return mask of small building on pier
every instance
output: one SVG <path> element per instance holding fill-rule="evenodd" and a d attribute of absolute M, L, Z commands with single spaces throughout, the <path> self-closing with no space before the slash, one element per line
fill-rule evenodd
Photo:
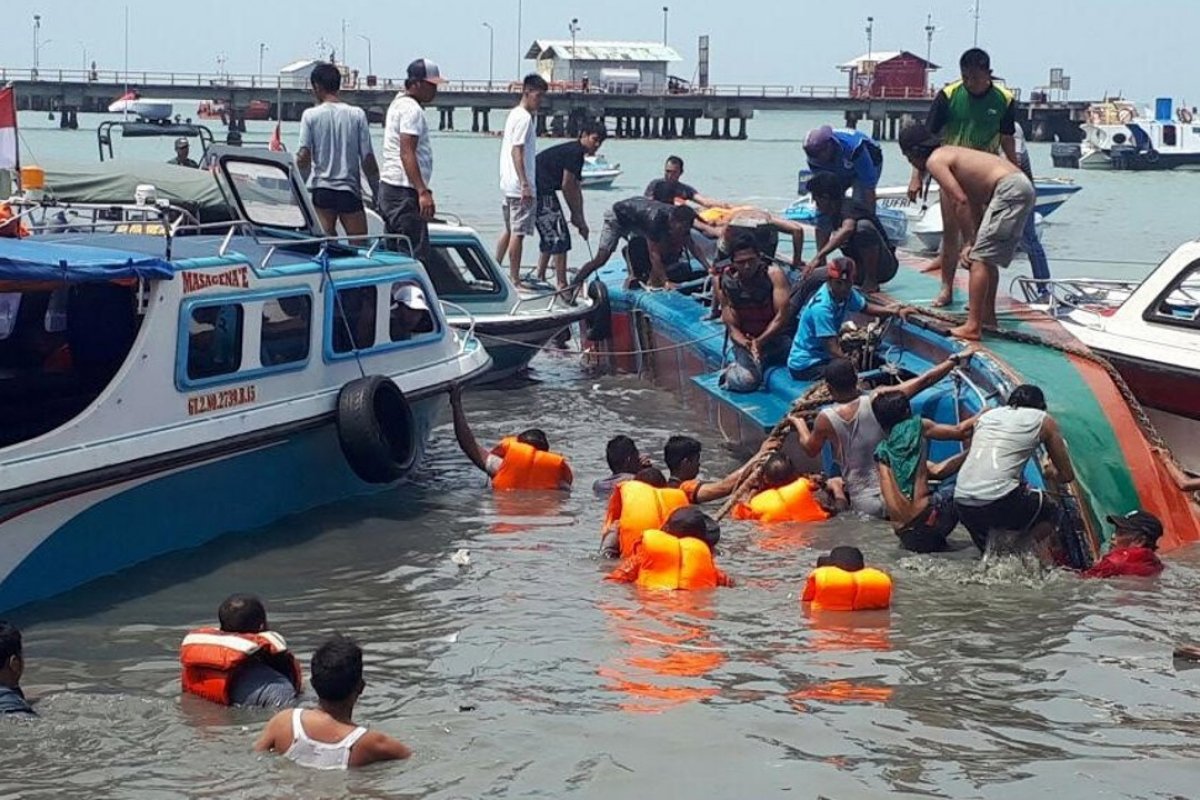
<path fill-rule="evenodd" d="M 657 42 L 624 42 L 606 41 L 536 40 L 528 50 L 526 58 L 536 61 L 535 71 L 551 84 L 553 89 L 580 89 L 584 87 L 591 91 L 630 94 L 661 94 L 667 92 L 669 64 L 683 60 L 673 48 Z"/>
<path fill-rule="evenodd" d="M 940 67 L 908 51 L 882 51 L 862 55 L 837 67 L 848 75 L 850 91 L 853 97 L 876 98 L 894 98 L 901 99 L 927 97 L 930 93 L 929 74 Z"/>

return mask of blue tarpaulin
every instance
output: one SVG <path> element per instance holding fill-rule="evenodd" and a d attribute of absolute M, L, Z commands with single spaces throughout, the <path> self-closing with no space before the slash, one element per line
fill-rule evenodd
<path fill-rule="evenodd" d="M 175 271 L 170 262 L 157 257 L 130 251 L 51 241 L 39 241 L 35 236 L 19 239 L 0 239 L 0 280 L 28 281 L 88 282 L 132 278 L 170 280 Z"/>

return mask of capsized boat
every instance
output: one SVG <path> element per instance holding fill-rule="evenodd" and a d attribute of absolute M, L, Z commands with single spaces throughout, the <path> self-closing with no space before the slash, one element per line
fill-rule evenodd
<path fill-rule="evenodd" d="M 107 108 L 109 113 L 132 114 L 144 120 L 153 121 L 167 120 L 173 115 L 173 101 L 165 99 L 142 98 L 137 91 L 130 91 L 113 101 Z"/>
<path fill-rule="evenodd" d="M 620 164 L 610 164 L 603 154 L 585 156 L 585 162 L 581 175 L 580 185 L 584 188 L 607 189 L 611 188 L 616 179 L 623 173 Z"/>
<path fill-rule="evenodd" d="M 1049 406 L 1065 436 L 1077 475 L 1076 482 L 1062 487 L 1032 459 L 1024 476 L 1029 484 L 1058 494 L 1066 511 L 1059 535 L 1073 567 L 1088 567 L 1105 549 L 1109 535 L 1104 519 L 1139 507 L 1160 516 L 1168 531 L 1161 546 L 1168 548 L 1200 539 L 1200 520 L 1153 449 L 1153 436 L 1139 424 L 1139 410 L 1128 403 L 1103 360 L 1085 350 L 1055 320 L 1012 300 L 1000 311 L 1007 319 L 1004 334 L 987 337 L 983 351 L 950 377 L 919 394 L 912 403 L 915 412 L 941 422 L 954 422 L 997 404 L 1019 383 L 1030 382 L 1044 386 Z M 727 392 L 718 383 L 725 342 L 724 326 L 710 319 L 695 286 L 684 286 L 682 291 L 648 291 L 625 288 L 625 267 L 614 262 L 597 273 L 611 316 L 607 339 L 597 344 L 596 355 L 616 369 L 648 376 L 661 386 L 678 393 L 694 419 L 707 422 L 737 448 L 754 448 L 813 384 L 792 379 L 785 367 L 769 368 L 761 390 L 744 394 Z M 864 380 L 877 386 L 923 373 L 962 345 L 947 334 L 948 325 L 931 316 L 916 316 L 913 322 L 887 324 L 861 340 L 858 352 Z M 938 281 L 918 271 L 921 265 L 905 257 L 900 273 L 884 287 L 888 298 L 908 304 L 927 304 L 938 292 Z M 933 441 L 930 458 L 938 460 L 952 456 L 956 446 Z"/>
<path fill-rule="evenodd" d="M 484 374 L 491 361 L 478 339 L 447 324 L 430 277 L 416 260 L 384 248 L 384 238 L 357 249 L 320 234 L 314 211 L 287 155 L 215 146 L 214 169 L 237 212 L 237 222 L 199 225 L 165 201 L 133 208 L 137 213 L 160 216 L 134 233 L 123 213 L 116 222 L 99 219 L 88 232 L 46 233 L 0 242 L 0 473 L 0 611 L 60 593 L 164 553 L 196 547 L 226 532 L 251 530 L 285 516 L 351 496 L 391 489 L 418 463 L 452 387 Z"/>

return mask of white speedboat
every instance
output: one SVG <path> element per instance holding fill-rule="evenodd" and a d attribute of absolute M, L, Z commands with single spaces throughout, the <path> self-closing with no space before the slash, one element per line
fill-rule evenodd
<path fill-rule="evenodd" d="M 597 188 L 606 189 L 611 188 L 617 177 L 623 173 L 619 164 L 610 164 L 603 155 L 598 154 L 590 156 L 585 156 L 585 163 L 581 175 L 581 187 L 586 188 Z"/>
<path fill-rule="evenodd" d="M 237 212 L 235 221 L 202 225 L 143 186 L 140 205 L 110 207 L 87 229 L 0 240 L 0 543 L 0 611 L 51 596 L 164 553 L 200 546 L 224 532 L 256 529 L 281 517 L 344 498 L 394 487 L 418 462 L 451 388 L 486 372 L 491 360 L 477 338 L 448 324 L 431 280 L 418 261 L 385 249 L 383 238 L 357 249 L 320 234 L 316 216 L 288 155 L 214 146 L 213 171 Z M 54 210 L 14 198 L 14 208 L 55 220 Z"/>
<path fill-rule="evenodd" d="M 1151 171 L 1174 170 L 1200 170 L 1200 125 L 1195 108 L 1175 107 L 1170 97 L 1156 100 L 1155 108 L 1139 112 L 1131 102 L 1110 100 L 1089 107 L 1085 124 L 1081 126 L 1085 139 L 1080 145 L 1055 145 L 1054 157 L 1056 166 L 1103 170 Z"/>
<path fill-rule="evenodd" d="M 136 92 L 131 91 L 116 100 L 109 105 L 107 110 L 111 113 L 132 114 L 142 119 L 152 121 L 162 121 L 170 119 L 173 114 L 173 104 L 172 100 L 143 98 Z"/>

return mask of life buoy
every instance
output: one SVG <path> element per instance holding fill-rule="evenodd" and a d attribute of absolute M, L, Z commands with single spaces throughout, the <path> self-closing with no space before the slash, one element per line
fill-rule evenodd
<path fill-rule="evenodd" d="M 617 486 L 610 498 L 603 530 L 605 535 L 615 527 L 618 533 L 620 557 L 630 557 L 645 530 L 660 529 L 674 511 L 690 504 L 687 494 L 682 489 L 668 488 L 657 488 L 641 481 L 631 480 Z"/>
<path fill-rule="evenodd" d="M 492 488 L 500 491 L 519 490 L 559 490 L 573 482 L 573 475 L 564 457 L 558 454 L 539 450 L 512 437 L 505 437 L 493 451 L 503 460 L 500 469 L 492 478 Z"/>
<path fill-rule="evenodd" d="M 184 691 L 223 705 L 230 705 L 232 686 L 238 670 L 253 658 L 261 659 L 289 679 L 298 694 L 303 687 L 299 663 L 288 649 L 284 638 L 271 630 L 255 634 L 231 633 L 209 627 L 193 630 L 186 635 L 180 646 L 181 682 Z"/>
<path fill-rule="evenodd" d="M 1178 109 L 1177 114 L 1179 121 L 1184 124 L 1191 124 L 1194 118 L 1193 113 L 1187 108 L 1182 107 Z"/>
<path fill-rule="evenodd" d="M 808 576 L 801 600 L 810 603 L 813 610 L 841 611 L 881 609 L 890 607 L 892 584 L 890 576 L 879 570 L 870 567 L 850 572 L 834 566 L 823 566 L 816 569 Z"/>
<path fill-rule="evenodd" d="M 640 548 L 642 559 L 636 583 L 643 588 L 659 590 L 688 590 L 718 587 L 718 572 L 709 547 L 704 541 L 691 537 L 678 537 L 660 530 L 647 530 L 642 535 Z"/>
<path fill-rule="evenodd" d="M 744 520 L 755 520 L 766 523 L 787 522 L 809 522 L 825 520 L 830 515 L 816 500 L 812 483 L 806 478 L 802 477 L 785 486 L 759 492 L 746 503 L 739 503 L 734 507 L 733 514 L 735 519 Z"/>
<path fill-rule="evenodd" d="M 363 481 L 374 484 L 392 483 L 406 475 L 416 463 L 419 451 L 415 421 L 410 407 L 402 392 L 391 379 L 380 375 L 370 375 L 346 383 L 339 393 L 336 414 L 336 427 L 342 452 L 352 470 Z"/>
<path fill-rule="evenodd" d="M 1117 115 L 1119 121 L 1124 124 L 1127 124 L 1133 120 L 1133 113 L 1131 109 L 1127 108 L 1120 108 Z"/>
<path fill-rule="evenodd" d="M 611 306 L 607 286 L 600 280 L 590 282 L 587 289 L 587 296 L 593 301 L 593 307 L 586 318 L 588 341 L 601 341 L 611 338 L 612 332 Z"/>

